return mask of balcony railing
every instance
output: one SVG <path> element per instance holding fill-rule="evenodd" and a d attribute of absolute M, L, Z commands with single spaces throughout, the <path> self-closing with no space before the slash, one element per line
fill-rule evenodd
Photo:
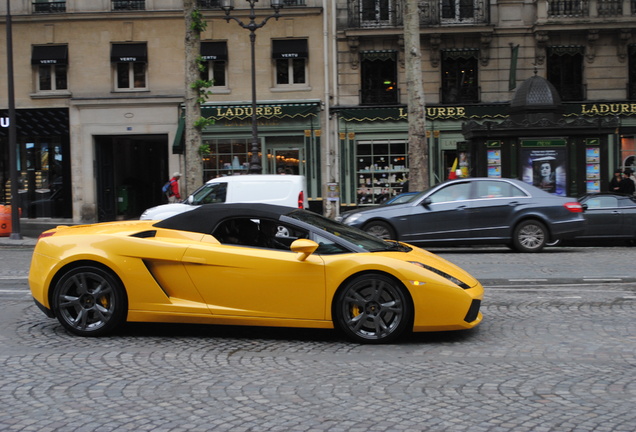
<path fill-rule="evenodd" d="M 576 17 L 585 17 L 589 15 L 589 8 L 587 0 L 548 0 L 548 17 L 554 18 L 557 17 L 561 18 Z M 602 6 L 600 1 L 599 8 Z"/>
<path fill-rule="evenodd" d="M 599 0 L 597 4 L 597 12 L 599 17 L 614 17 L 623 15 L 623 0 Z"/>
<path fill-rule="evenodd" d="M 399 91 L 398 87 L 393 89 L 360 89 L 360 105 L 394 105 L 399 104 Z"/>
<path fill-rule="evenodd" d="M 36 2 L 32 3 L 33 9 L 33 13 L 62 13 L 66 12 L 66 1 L 53 1 L 49 2 Z"/>
<path fill-rule="evenodd" d="M 220 9 L 220 0 L 197 0 L 197 4 L 199 8 L 204 9 Z M 306 0 L 283 0 L 283 6 L 287 7 L 306 6 Z M 245 6 L 247 7 L 247 2 Z"/>
<path fill-rule="evenodd" d="M 439 1 L 420 2 L 420 26 L 471 25 L 483 25 L 489 22 L 489 4 L 487 0 L 443 0 Z M 350 28 L 368 28 L 399 27 L 403 26 L 403 17 L 401 3 L 396 0 L 390 0 L 382 4 L 384 8 L 370 9 L 364 8 L 365 3 L 361 0 L 350 0 L 348 10 L 348 24 Z"/>
<path fill-rule="evenodd" d="M 125 10 L 125 11 L 132 10 L 145 10 L 145 0 L 112 0 L 112 10 L 116 11 L 120 11 Z"/>

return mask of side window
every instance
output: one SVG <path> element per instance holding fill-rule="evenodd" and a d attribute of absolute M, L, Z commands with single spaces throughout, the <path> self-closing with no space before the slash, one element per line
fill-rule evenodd
<path fill-rule="evenodd" d="M 319 246 L 314 253 L 322 255 L 327 255 L 345 253 L 349 253 L 349 251 L 341 246 L 328 239 L 320 235 L 314 234 L 311 239 L 320 245 Z"/>
<path fill-rule="evenodd" d="M 458 183 L 447 186 L 430 196 L 432 203 L 450 202 L 469 199 L 470 195 L 470 183 Z"/>
<path fill-rule="evenodd" d="M 618 207 L 618 201 L 616 198 L 608 196 L 604 196 L 600 197 L 596 197 L 589 200 L 587 202 L 588 209 L 614 208 Z"/>
<path fill-rule="evenodd" d="M 192 204 L 198 205 L 201 204 L 205 204 L 225 202 L 227 193 L 227 183 L 223 182 L 224 183 L 216 183 L 205 185 L 193 193 L 193 199 Z"/>
<path fill-rule="evenodd" d="M 309 235 L 307 231 L 301 230 L 276 220 L 248 218 L 232 218 L 223 222 L 216 228 L 212 234 L 220 243 L 224 244 L 264 248 L 289 251 L 292 242 L 300 238 L 308 238 Z"/>
<path fill-rule="evenodd" d="M 477 193 L 476 195 L 477 199 L 482 198 L 490 198 L 513 197 L 523 196 L 525 195 L 521 190 L 509 183 L 494 181 L 481 181 L 477 183 Z"/>

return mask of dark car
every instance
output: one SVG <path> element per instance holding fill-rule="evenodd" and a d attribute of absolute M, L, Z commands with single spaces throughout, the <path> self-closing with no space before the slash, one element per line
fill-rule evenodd
<path fill-rule="evenodd" d="M 343 223 L 358 227 L 381 238 L 398 240 L 417 245 L 494 244 L 506 244 L 521 252 L 537 252 L 543 249 L 547 243 L 574 237 L 583 233 L 586 228 L 582 205 L 574 198 L 556 196 L 516 179 L 470 178 L 447 181 L 421 193 L 407 203 L 356 210 L 344 213 L 341 219 Z"/>
<path fill-rule="evenodd" d="M 636 242 L 636 198 L 625 194 L 607 193 L 586 194 L 578 199 L 579 201 L 586 209 L 584 214 L 587 221 L 587 225 L 585 231 L 574 239 L 574 241 L 590 240 L 624 240 L 632 243 Z"/>

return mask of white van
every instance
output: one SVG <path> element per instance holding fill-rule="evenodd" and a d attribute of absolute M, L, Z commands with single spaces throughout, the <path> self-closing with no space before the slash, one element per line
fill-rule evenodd
<path fill-rule="evenodd" d="M 264 203 L 297 208 L 308 208 L 305 177 L 297 175 L 257 175 L 241 175 L 215 178 L 209 181 L 190 195 L 181 203 L 165 204 L 145 210 L 140 219 L 145 220 L 161 220 L 183 212 L 195 209 L 198 205 L 212 203 Z"/>

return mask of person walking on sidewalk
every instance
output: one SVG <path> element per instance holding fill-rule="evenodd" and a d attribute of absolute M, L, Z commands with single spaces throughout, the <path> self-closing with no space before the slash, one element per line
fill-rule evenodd
<path fill-rule="evenodd" d="M 179 187 L 179 180 L 181 176 L 181 172 L 175 172 L 172 177 L 169 181 L 168 191 L 166 193 L 167 198 L 169 203 L 173 203 L 180 202 L 181 200 L 180 192 Z"/>

